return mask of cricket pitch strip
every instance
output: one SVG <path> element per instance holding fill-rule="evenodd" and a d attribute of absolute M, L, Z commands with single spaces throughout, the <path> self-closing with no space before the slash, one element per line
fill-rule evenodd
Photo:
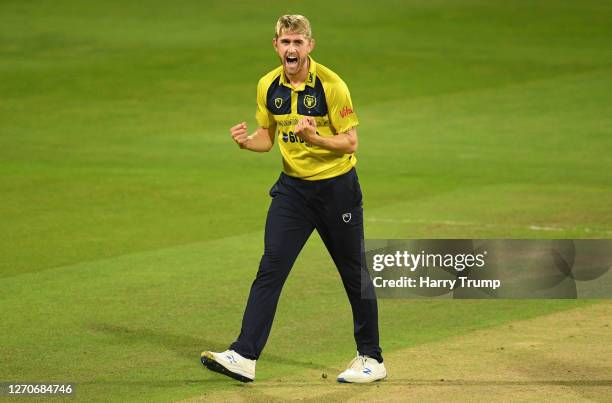
<path fill-rule="evenodd" d="M 337 368 L 329 368 L 327 379 L 321 378 L 321 370 L 306 370 L 281 379 L 257 381 L 250 385 L 195 397 L 186 401 L 282 401 L 291 400 L 314 401 L 554 401 L 605 401 L 612 396 L 612 303 L 606 301 L 600 303 L 481 330 L 436 342 L 386 353 L 385 361 L 389 374 L 387 380 L 365 385 L 338 384 L 335 380 L 336 371 L 344 370 L 341 362 Z"/>

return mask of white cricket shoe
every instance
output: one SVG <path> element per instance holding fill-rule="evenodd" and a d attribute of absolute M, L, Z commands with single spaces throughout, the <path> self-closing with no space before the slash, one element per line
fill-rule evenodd
<path fill-rule="evenodd" d="M 358 355 L 350 363 L 348 369 L 338 375 L 337 380 L 338 382 L 347 383 L 367 383 L 377 381 L 387 377 L 386 369 L 383 363 L 380 363 L 375 359 L 368 356 Z"/>
<path fill-rule="evenodd" d="M 232 350 L 227 350 L 220 353 L 205 351 L 201 353 L 201 363 L 210 370 L 220 373 L 242 382 L 252 382 L 255 378 L 255 370 L 256 360 L 247 359 Z"/>

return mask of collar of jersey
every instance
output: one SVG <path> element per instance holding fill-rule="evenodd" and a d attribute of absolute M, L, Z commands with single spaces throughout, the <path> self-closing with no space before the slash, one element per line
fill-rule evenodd
<path fill-rule="evenodd" d="M 303 84 L 299 87 L 294 89 L 292 85 L 288 82 L 283 70 L 280 79 L 281 84 L 297 91 L 303 91 L 305 88 L 305 84 L 313 88 L 315 87 L 316 77 L 316 67 L 317 63 L 308 55 L 309 61 L 309 70 L 307 78 Z"/>

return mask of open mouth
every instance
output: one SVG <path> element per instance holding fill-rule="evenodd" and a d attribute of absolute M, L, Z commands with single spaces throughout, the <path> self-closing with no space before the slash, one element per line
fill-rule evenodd
<path fill-rule="evenodd" d="M 286 64 L 289 66 L 296 66 L 298 62 L 298 58 L 295 56 L 287 56 L 285 60 L 286 60 Z"/>

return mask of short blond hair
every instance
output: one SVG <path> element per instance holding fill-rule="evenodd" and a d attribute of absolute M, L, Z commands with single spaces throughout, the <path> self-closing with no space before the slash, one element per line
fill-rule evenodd
<path fill-rule="evenodd" d="M 310 22 L 305 16 L 301 15 L 282 15 L 278 20 L 276 24 L 275 38 L 278 38 L 283 32 L 288 33 L 293 33 L 300 34 L 304 35 L 307 39 L 311 39 L 312 35 Z"/>

